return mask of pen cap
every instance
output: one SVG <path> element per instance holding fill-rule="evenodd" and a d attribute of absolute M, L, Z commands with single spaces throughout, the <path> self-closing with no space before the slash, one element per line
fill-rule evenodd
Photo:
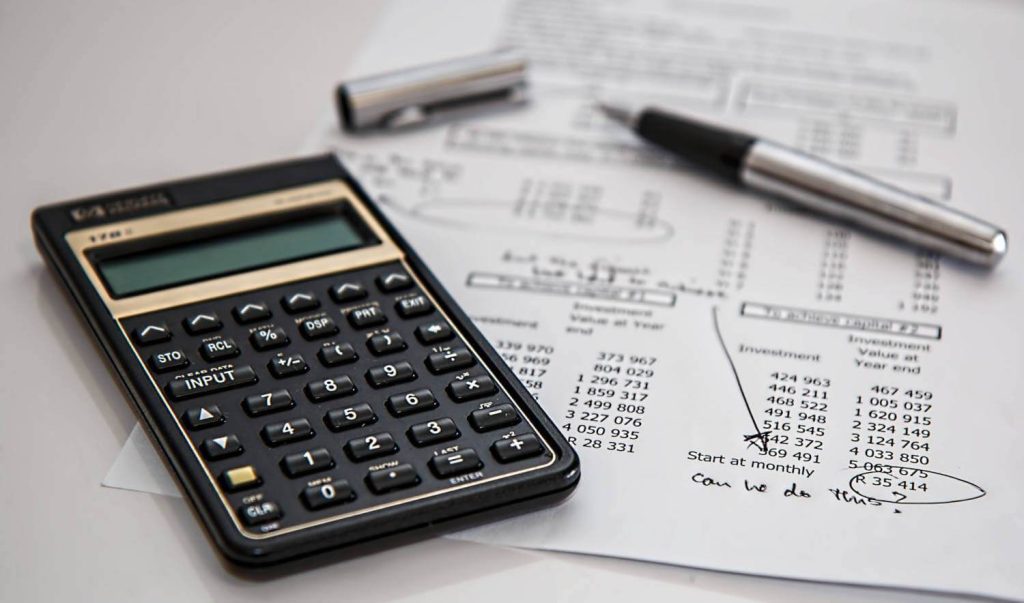
<path fill-rule="evenodd" d="M 509 48 L 486 53 L 453 59 L 362 78 L 343 83 L 337 88 L 337 103 L 342 127 L 350 132 L 374 129 L 392 129 L 428 123 L 454 114 L 522 103 L 526 101 L 526 80 L 527 60 L 519 50 Z"/>

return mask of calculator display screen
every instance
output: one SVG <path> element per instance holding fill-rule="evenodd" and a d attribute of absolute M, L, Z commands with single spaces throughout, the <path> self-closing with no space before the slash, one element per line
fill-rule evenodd
<path fill-rule="evenodd" d="M 112 296 L 123 297 L 216 277 L 365 246 L 374 242 L 352 218 L 339 212 L 283 222 L 248 230 L 183 241 L 178 244 L 97 260 L 96 265 Z"/>

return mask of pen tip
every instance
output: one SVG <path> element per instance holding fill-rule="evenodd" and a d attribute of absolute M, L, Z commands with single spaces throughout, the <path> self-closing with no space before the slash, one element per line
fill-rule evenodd
<path fill-rule="evenodd" d="M 635 125 L 636 116 L 635 112 L 628 108 L 618 105 L 613 104 L 600 100 L 596 100 L 595 105 L 605 116 L 612 120 L 628 126 L 631 128 Z"/>

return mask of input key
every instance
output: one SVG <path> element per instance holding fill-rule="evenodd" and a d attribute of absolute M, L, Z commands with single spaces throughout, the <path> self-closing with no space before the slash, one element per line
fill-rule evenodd
<path fill-rule="evenodd" d="M 225 365 L 202 373 L 190 374 L 174 379 L 167 384 L 165 389 L 172 399 L 181 400 L 228 390 L 257 382 L 257 375 L 249 365 L 239 366 Z"/>

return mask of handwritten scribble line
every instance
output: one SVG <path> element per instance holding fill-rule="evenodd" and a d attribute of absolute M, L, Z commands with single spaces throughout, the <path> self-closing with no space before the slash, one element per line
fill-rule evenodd
<path fill-rule="evenodd" d="M 755 418 L 746 395 L 735 364 L 722 335 L 718 318 L 718 306 L 712 306 L 712 312 L 713 324 L 717 338 L 724 353 L 727 359 L 739 391 L 747 411 L 755 430 L 754 434 L 744 436 L 744 440 L 749 443 L 756 440 L 758 442 L 762 452 L 767 453 L 767 440 L 768 434 L 761 431 Z"/>

